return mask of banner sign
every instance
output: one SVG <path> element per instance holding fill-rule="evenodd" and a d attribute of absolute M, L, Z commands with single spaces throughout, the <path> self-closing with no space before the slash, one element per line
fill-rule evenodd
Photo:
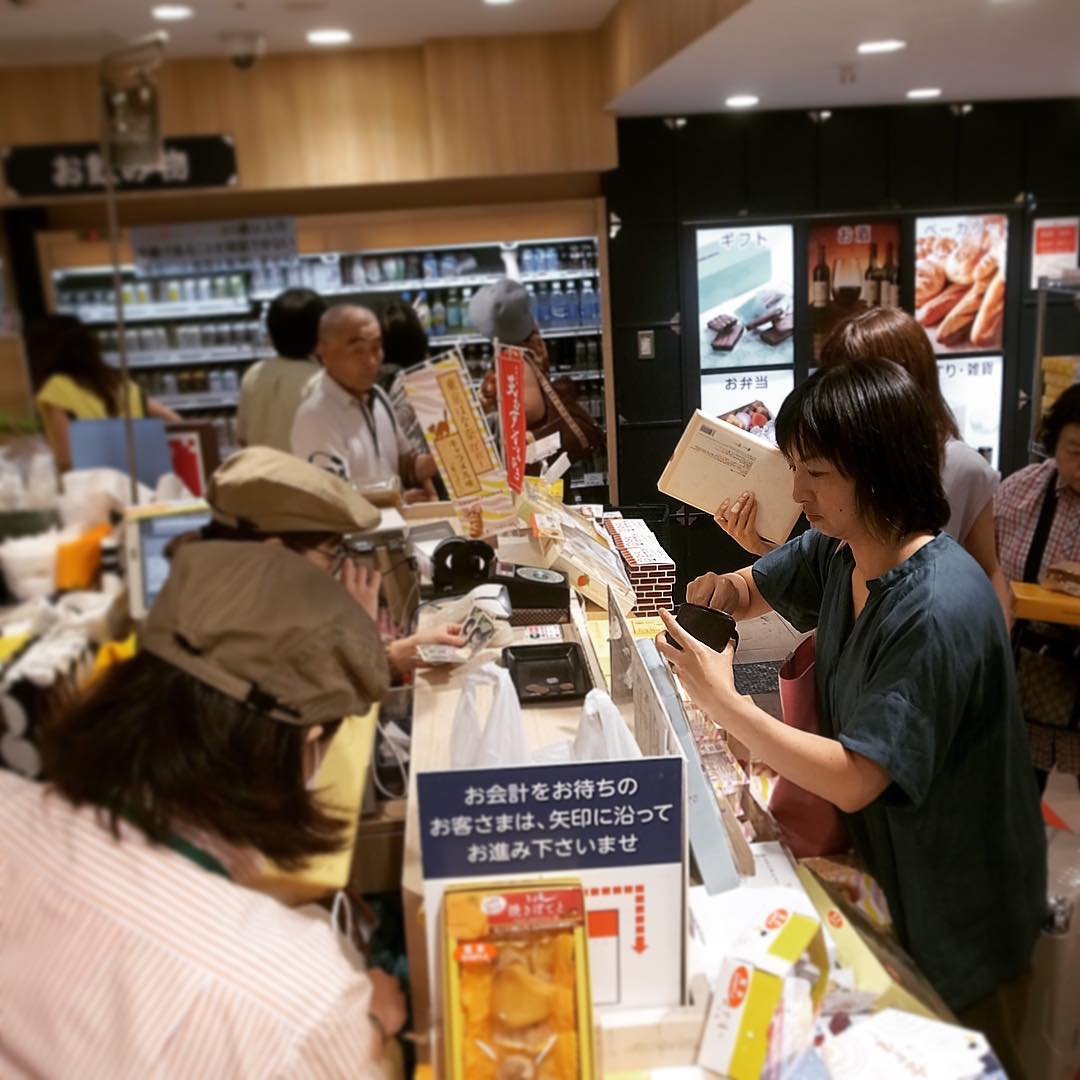
<path fill-rule="evenodd" d="M 406 392 L 467 536 L 477 538 L 501 533 L 518 527 L 514 497 L 507 482 L 507 476 L 460 352 L 453 350 L 433 360 L 408 370 L 403 378 Z"/>
<path fill-rule="evenodd" d="M 173 225 L 137 226 L 128 230 L 136 264 L 144 274 L 181 274 L 220 269 L 222 265 L 254 262 L 258 260 L 291 261 L 296 258 L 296 238 L 295 219 L 289 217 L 244 219 Z"/>
<path fill-rule="evenodd" d="M 504 346 L 500 348 L 496 363 L 499 413 L 508 486 L 517 495 L 522 491 L 526 459 L 526 435 L 525 412 L 523 396 L 524 357 L 521 349 Z"/>
<path fill-rule="evenodd" d="M 1062 271 L 1076 269 L 1080 255 L 1080 217 L 1038 219 L 1034 222 L 1032 238 L 1031 288 L 1037 288 L 1041 277 L 1054 279 L 1061 276 Z"/>
<path fill-rule="evenodd" d="M 10 199 L 83 195 L 105 191 L 103 163 L 99 144 L 93 142 L 11 146 L 0 150 L 4 187 Z M 237 182 L 236 156 L 232 138 L 226 135 L 206 135 L 165 139 L 161 162 L 153 165 L 129 164 L 114 169 L 116 190 L 123 191 L 171 190 L 234 186 Z"/>

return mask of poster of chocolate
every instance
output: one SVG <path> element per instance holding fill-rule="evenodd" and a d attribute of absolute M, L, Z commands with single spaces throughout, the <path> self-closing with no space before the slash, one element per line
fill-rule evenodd
<path fill-rule="evenodd" d="M 875 307 L 899 306 L 900 256 L 900 223 L 895 220 L 869 222 L 847 222 L 813 225 L 809 231 L 807 269 L 808 279 L 808 298 L 815 362 L 819 357 L 822 342 L 838 323 L 851 316 Z"/>
<path fill-rule="evenodd" d="M 1002 347 L 1006 281 L 1007 220 L 1004 214 L 923 217 L 916 220 L 915 306 L 917 319 L 926 331 L 939 355 L 998 350 Z"/>
<path fill-rule="evenodd" d="M 997 355 L 941 360 L 937 361 L 941 393 L 956 419 L 961 439 L 980 453 L 997 469 L 999 457 L 1003 379 L 1003 358 Z"/>
<path fill-rule="evenodd" d="M 759 435 L 775 445 L 775 418 L 784 400 L 794 389 L 794 369 L 774 370 L 744 370 L 705 374 L 701 380 L 701 410 L 708 415 L 721 419 L 753 434 Z"/>
<path fill-rule="evenodd" d="M 794 325 L 792 299 L 793 271 L 793 227 L 789 225 L 757 226 L 749 224 L 740 227 L 699 229 L 697 235 L 698 328 L 702 371 L 738 367 L 756 368 L 794 363 Z"/>

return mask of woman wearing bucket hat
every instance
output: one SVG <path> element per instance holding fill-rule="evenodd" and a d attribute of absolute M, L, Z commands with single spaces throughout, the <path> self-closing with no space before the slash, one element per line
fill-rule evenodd
<path fill-rule="evenodd" d="M 345 536 L 374 530 L 380 520 L 378 511 L 344 480 L 292 455 L 267 447 L 252 447 L 234 454 L 212 475 L 206 496 L 214 518 L 201 534 L 204 539 L 271 541 L 303 554 L 316 566 L 339 579 L 356 601 L 375 619 L 377 612 L 380 574 L 352 558 Z M 392 672 L 404 676 L 420 664 L 418 649 L 423 644 L 443 644 L 458 647 L 465 645 L 459 624 L 445 623 L 422 632 L 390 641 L 385 647 Z"/>
<path fill-rule="evenodd" d="M 0 845 L 6 928 L 0 966 L 0 993 L 5 1013 L 0 1073 L 35 1075 L 270 1075 L 379 1077 L 383 1041 L 403 1025 L 405 1004 L 395 979 L 364 967 L 327 925 L 243 885 L 245 869 L 265 856 L 288 868 L 340 847 L 345 824 L 311 787 L 322 749 L 343 716 L 362 713 L 386 691 L 389 673 L 373 621 L 333 580 L 300 555 L 278 544 L 203 542 L 183 546 L 145 625 L 142 652 L 107 674 L 83 703 L 47 725 L 42 746 L 51 782 L 46 788 L 7 773 L 0 775 Z"/>

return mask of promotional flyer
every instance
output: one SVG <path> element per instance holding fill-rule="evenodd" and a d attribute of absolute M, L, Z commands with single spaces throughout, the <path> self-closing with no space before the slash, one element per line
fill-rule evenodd
<path fill-rule="evenodd" d="M 984 356 L 976 358 L 959 358 L 938 361 L 939 380 L 941 391 L 957 422 L 961 439 L 984 456 L 995 468 L 999 467 L 1003 358 L 999 356 Z"/>
<path fill-rule="evenodd" d="M 855 314 L 876 307 L 900 307 L 900 224 L 896 220 L 878 222 L 848 222 L 814 225 L 809 232 L 807 262 L 809 308 L 813 338 L 813 359 L 818 360 L 822 342 L 839 322 Z"/>
<path fill-rule="evenodd" d="M 698 328 L 702 371 L 738 367 L 761 367 L 794 363 L 793 268 L 793 228 L 789 225 L 759 226 L 748 224 L 737 228 L 697 229 Z"/>
<path fill-rule="evenodd" d="M 916 219 L 915 307 L 917 319 L 926 331 L 938 355 L 998 351 L 1002 348 L 1006 282 L 1007 218 L 1001 214 L 929 217 Z"/>
<path fill-rule="evenodd" d="M 1035 220 L 1032 233 L 1031 272 L 1031 289 L 1037 288 L 1041 277 L 1058 279 L 1064 271 L 1075 270 L 1080 262 L 1080 217 L 1044 218 Z"/>

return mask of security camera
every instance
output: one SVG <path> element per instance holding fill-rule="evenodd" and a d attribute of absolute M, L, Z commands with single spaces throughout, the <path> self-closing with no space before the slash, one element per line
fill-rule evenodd
<path fill-rule="evenodd" d="M 261 33 L 253 32 L 231 32 L 222 34 L 220 39 L 223 47 L 235 67 L 241 70 L 247 70 L 254 66 L 258 58 L 266 52 L 266 39 Z"/>

